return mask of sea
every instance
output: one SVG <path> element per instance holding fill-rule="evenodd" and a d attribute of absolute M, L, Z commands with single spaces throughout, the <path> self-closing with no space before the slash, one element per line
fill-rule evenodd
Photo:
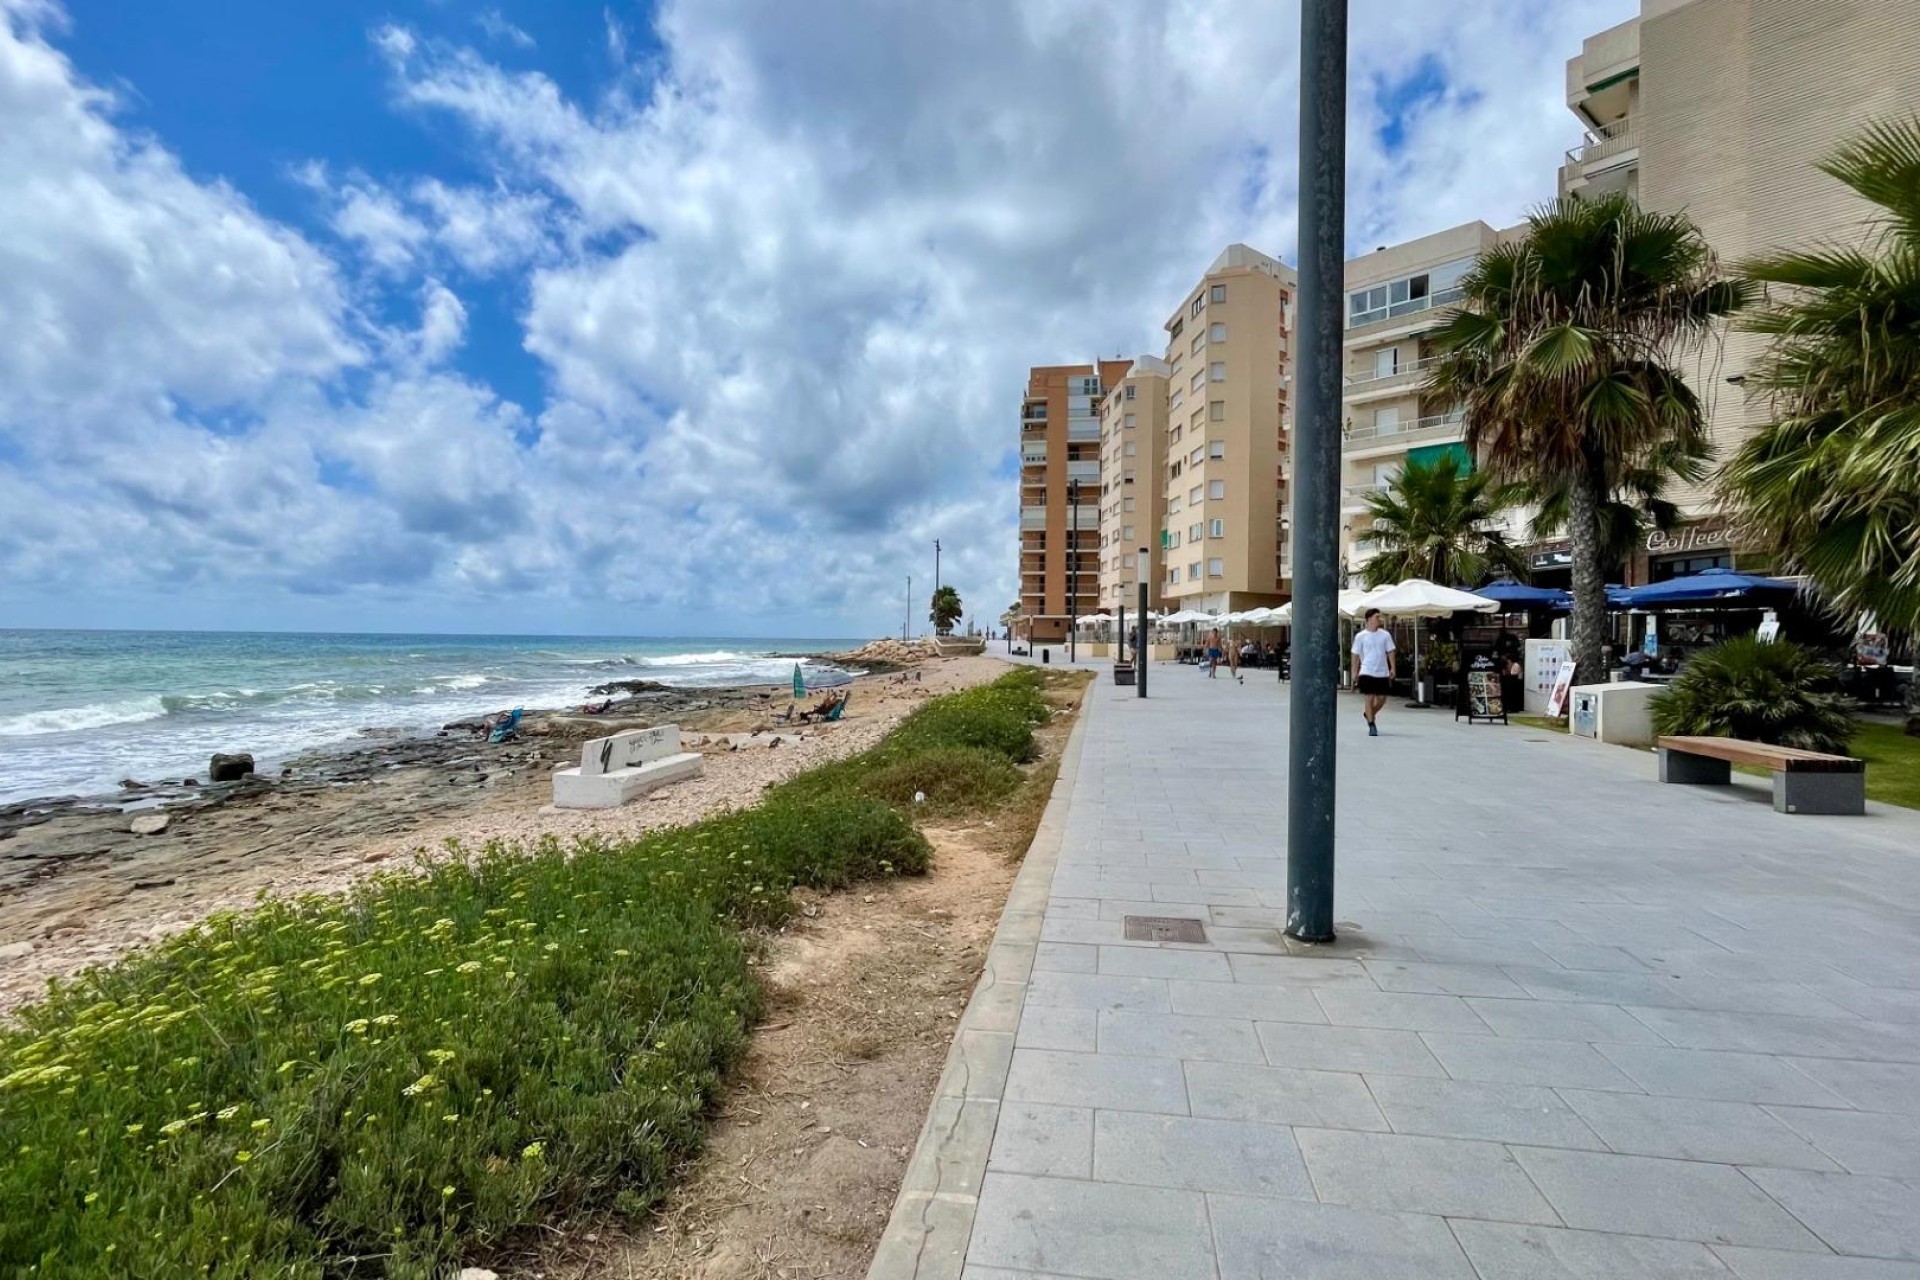
<path fill-rule="evenodd" d="M 0 630 L 0 803 L 63 795 L 96 796 L 117 792 L 122 779 L 153 781 L 203 777 L 211 753 L 250 751 L 263 771 L 296 753 L 366 740 L 368 730 L 423 734 L 451 720 L 521 707 L 529 709 L 583 704 L 591 688 L 610 681 L 645 679 L 679 687 L 790 683 L 797 662 L 811 686 L 844 682 L 852 673 L 803 656 L 850 649 L 862 641 L 828 638 L 624 637 Z"/>

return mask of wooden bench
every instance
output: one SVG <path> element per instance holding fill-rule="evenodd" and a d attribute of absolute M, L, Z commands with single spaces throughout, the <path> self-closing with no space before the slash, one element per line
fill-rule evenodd
<path fill-rule="evenodd" d="M 1662 736 L 1657 739 L 1660 776 L 1662 783 L 1728 785 L 1731 781 L 1731 765 L 1738 763 L 1771 769 L 1775 811 L 1792 814 L 1863 815 L 1865 800 L 1864 776 L 1865 762 L 1855 758 L 1723 737 Z"/>

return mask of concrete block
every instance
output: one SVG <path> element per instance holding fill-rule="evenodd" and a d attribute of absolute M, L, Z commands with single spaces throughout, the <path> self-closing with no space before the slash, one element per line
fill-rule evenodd
<path fill-rule="evenodd" d="M 598 775 L 583 774 L 578 767 L 556 771 L 553 775 L 554 806 L 565 809 L 603 809 L 619 807 L 665 785 L 701 776 L 703 769 L 703 757 L 696 753 L 684 753 L 666 757 L 635 768 L 626 768 Z"/>
<path fill-rule="evenodd" d="M 1131 1280 L 1132 1276 L 1199 1277 L 1215 1275 L 1212 1240 L 1204 1197 L 1191 1191 L 1094 1183 L 989 1172 L 979 1203 L 967 1257 L 971 1265 L 1060 1273 L 1097 1280 Z"/>
<path fill-rule="evenodd" d="M 1750 1169 L 1748 1176 L 1837 1252 L 1920 1262 L 1920 1188 L 1896 1179 L 1786 1169 Z M 1765 1241 L 1738 1240 L 1731 1243 L 1761 1244 Z"/>

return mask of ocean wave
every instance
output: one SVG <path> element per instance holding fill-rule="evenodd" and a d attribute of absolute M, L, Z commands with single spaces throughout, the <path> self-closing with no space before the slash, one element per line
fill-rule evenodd
<path fill-rule="evenodd" d="M 34 736 L 81 731 L 159 719 L 167 714 L 163 699 L 156 696 L 115 702 L 94 704 L 77 707 L 48 709 L 26 713 L 0 720 L 0 737 Z"/>
<path fill-rule="evenodd" d="M 451 676 L 436 677 L 436 683 L 453 690 L 464 690 L 478 688 L 490 682 L 493 678 L 484 674 L 468 673 Z"/>
<path fill-rule="evenodd" d="M 712 652 L 674 654 L 651 657 L 643 657 L 632 661 L 634 665 L 645 667 L 672 667 L 728 663 L 751 662 L 773 656 L 763 652 L 755 653 L 728 651 L 710 651 Z"/>

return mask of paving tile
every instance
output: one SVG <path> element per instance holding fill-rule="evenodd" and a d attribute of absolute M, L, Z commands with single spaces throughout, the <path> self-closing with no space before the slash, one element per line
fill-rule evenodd
<path fill-rule="evenodd" d="M 1307 1069 L 1410 1075 L 1442 1076 L 1447 1073 L 1415 1032 L 1391 1030 L 1263 1022 L 1256 1025 L 1269 1064 Z"/>
<path fill-rule="evenodd" d="M 1097 1050 L 1098 1013 L 1093 1010 L 1030 1005 L 1024 1011 L 1015 1035 L 1016 1048 L 1048 1049 L 1091 1053 Z"/>
<path fill-rule="evenodd" d="M 1231 983 L 1233 975 L 1225 955 L 1213 952 L 1132 947 L 1107 946 L 1099 948 L 1099 971 L 1104 974 Z"/>
<path fill-rule="evenodd" d="M 1264 1199 L 1215 1194 L 1207 1197 L 1218 1247 L 1220 1280 L 1475 1280 L 1474 1273 L 1443 1219 L 1424 1215 L 1381 1212 L 1300 1201 Z M 1144 1277 L 1157 1275 L 1143 1270 L 1133 1274 Z"/>
<path fill-rule="evenodd" d="M 1920 1117 L 1830 1109 L 1771 1106 L 1767 1110 L 1841 1165 L 1851 1173 L 1920 1180 Z"/>
<path fill-rule="evenodd" d="M 1208 929 L 1209 945 L 1227 953 L 1238 954 L 1284 956 L 1291 954 L 1291 946 L 1278 928 L 1242 928 L 1215 926 Z"/>
<path fill-rule="evenodd" d="M 1292 989 L 1244 983 L 1169 980 L 1168 988 L 1174 1013 L 1226 1017 L 1241 1017 L 1264 1021 L 1327 1023 L 1327 1017 L 1311 988 Z"/>
<path fill-rule="evenodd" d="M 1699 1009 L 1822 1017 L 1846 1017 L 1849 1011 L 1823 995 L 1797 983 L 1736 980 L 1718 977 L 1682 976 L 1673 980 L 1674 987 L 1689 1004 Z"/>
<path fill-rule="evenodd" d="M 1618 1006 L 1564 1001 L 1469 998 L 1466 1002 L 1495 1033 L 1504 1037 L 1595 1042 L 1665 1044 L 1658 1034 Z"/>
<path fill-rule="evenodd" d="M 1822 986 L 1819 993 L 1851 1013 L 1867 1019 L 1909 1023 L 1920 1022 L 1920 991 L 1902 988 L 1879 987 L 1855 983 L 1847 986 Z"/>
<path fill-rule="evenodd" d="M 1895 1179 L 1799 1170 L 1754 1168 L 1746 1174 L 1836 1252 L 1920 1262 L 1920 1188 Z M 1765 1243 L 1757 1241 L 1733 1241 L 1737 1243 Z"/>
<path fill-rule="evenodd" d="M 1473 1264 L 1481 1280 L 1732 1280 L 1731 1274 L 1707 1247 L 1699 1243 L 1544 1227 L 1460 1219 L 1451 1223 L 1454 1235 Z"/>
<path fill-rule="evenodd" d="M 1375 1131 L 1386 1131 L 1389 1127 L 1360 1074 L 1272 1067 L 1251 1067 L 1228 1063 L 1191 1062 L 1184 1065 L 1192 1115 L 1275 1124 Z"/>
<path fill-rule="evenodd" d="M 1161 916 L 1195 920 L 1204 925 L 1210 921 L 1210 908 L 1191 904 L 1177 907 L 1154 900 L 1148 894 L 1136 899 L 1131 899 L 1109 896 L 1101 899 L 1098 919 L 1104 921 L 1124 923 L 1126 916 Z"/>
<path fill-rule="evenodd" d="M 1920 1280 L 1920 1264 L 1886 1260 L 1747 1248 L 1721 1245 L 1713 1250 L 1741 1280 Z"/>
<path fill-rule="evenodd" d="M 1093 1176 L 1096 1180 L 1313 1200 L 1314 1191 L 1291 1130 L 1283 1125 L 1102 1110 L 1095 1120 Z"/>
<path fill-rule="evenodd" d="M 1498 996 L 1521 997 L 1527 994 L 1500 969 L 1492 965 L 1453 964 L 1395 961 L 1367 961 L 1366 968 L 1373 980 L 1382 990 L 1461 996 Z"/>
<path fill-rule="evenodd" d="M 931 1194 L 975 1196 L 999 1122 L 1000 1104 L 986 1099 L 934 1098 L 928 1119 L 902 1183 L 902 1191 Z"/>
<path fill-rule="evenodd" d="M 1053 885 L 1057 896 L 1050 898 L 1044 907 L 1044 916 L 1055 919 L 1077 919 L 1095 921 L 1099 920 L 1099 885 L 1093 882 L 1064 884 L 1058 878 Z M 1074 889 L 1077 893 L 1068 893 L 1067 889 Z"/>
<path fill-rule="evenodd" d="M 1206 1204 L 1199 1192 L 1097 1183 L 989 1172 L 984 1182 L 967 1257 L 968 1264 L 1038 1272 L 1055 1272 L 1098 1280 L 1131 1280 L 1139 1276 L 1208 1277 L 1216 1273 Z"/>
<path fill-rule="evenodd" d="M 1776 1248 L 1821 1251 L 1822 1243 L 1736 1169 L 1727 1166 L 1626 1155 L 1519 1147 L 1511 1151 L 1569 1228 Z"/>
<path fill-rule="evenodd" d="M 1006 1102 L 1037 1102 L 1183 1114 L 1188 1111 L 1185 1085 L 1179 1061 L 1165 1058 L 1127 1057 L 1020 1048 L 1014 1051 L 1004 1096 Z"/>
<path fill-rule="evenodd" d="M 1556 964 L 1565 969 L 1646 972 L 1649 966 L 1623 948 L 1601 944 L 1574 942 L 1543 942 L 1534 944 Z"/>
<path fill-rule="evenodd" d="M 1865 1110 L 1920 1116 L 1920 1065 L 1915 1064 L 1793 1058 L 1782 1062 L 1794 1071 L 1815 1081 L 1849 1105 Z M 1833 1104 L 1822 1100 L 1781 1097 L 1755 1100 L 1788 1103 L 1804 1101 L 1816 1106 Z"/>
<path fill-rule="evenodd" d="M 1605 1144 L 1553 1090 L 1534 1086 L 1370 1074 L 1366 1079 L 1373 1097 L 1395 1132 L 1540 1146 L 1605 1150 Z"/>
<path fill-rule="evenodd" d="M 1156 903 L 1205 905 L 1215 908 L 1238 907 L 1257 907 L 1261 905 L 1257 890 L 1220 886 L 1204 887 L 1197 884 L 1184 882 L 1177 884 L 1154 884 L 1151 896 Z M 1213 915 L 1219 919 L 1217 909 Z"/>
<path fill-rule="evenodd" d="M 1170 1005 L 1164 981 L 1152 978 L 1097 974 L 1064 973 L 1036 971 L 1029 982 L 1028 1006 L 1078 1008 L 1100 1011 L 1125 1009 L 1139 1011 L 1170 1012 Z"/>
<path fill-rule="evenodd" d="M 1674 978 L 1650 972 L 1597 971 L 1509 966 L 1505 972 L 1532 997 L 1544 1000 L 1565 1000 L 1658 1008 L 1663 1007 L 1692 1008 Z"/>
<path fill-rule="evenodd" d="M 993 1136 L 988 1168 L 995 1171 L 1086 1179 L 1092 1175 L 1093 1137 L 1093 1111 L 1089 1108 L 1006 1102 L 1001 1104 L 998 1127 Z"/>
<path fill-rule="evenodd" d="M 1124 1011 L 1100 1013 L 1098 1051 L 1104 1055 L 1110 1054 L 1263 1064 L 1265 1060 L 1252 1020 Z"/>
<path fill-rule="evenodd" d="M 1602 1044 L 1595 1047 L 1646 1092 L 1662 1096 L 1815 1106 L 1844 1106 L 1842 1096 L 1781 1059 L 1755 1054 L 1681 1049 L 1657 1046 Z"/>
<path fill-rule="evenodd" d="M 1682 1047 L 1755 1052 L 1780 1055 L 1920 1063 L 1920 1025 L 1872 1022 L 1857 1018 L 1824 1018 L 1694 1009 L 1636 1008 L 1634 1014 L 1670 1042 Z"/>
<path fill-rule="evenodd" d="M 1450 1031 L 1490 1035 L 1490 1029 L 1461 997 L 1367 990 L 1356 985 L 1317 988 L 1315 995 L 1329 1022 L 1335 1025 L 1423 1031 Z"/>
<path fill-rule="evenodd" d="M 1362 964 L 1356 960 L 1271 956 L 1235 953 L 1229 957 L 1235 981 L 1273 986 L 1304 987 L 1346 983 L 1373 984 Z"/>
<path fill-rule="evenodd" d="M 1123 925 L 1118 921 L 1063 918 L 1049 911 L 1042 925 L 1041 940 L 1097 945 L 1102 944 L 1119 944 L 1125 942 Z"/>
<path fill-rule="evenodd" d="M 1636 1090 L 1634 1082 L 1586 1042 L 1519 1039 L 1445 1033 L 1422 1033 L 1423 1041 L 1452 1077 L 1457 1079 L 1573 1088 Z"/>
<path fill-rule="evenodd" d="M 939 1081 L 939 1096 L 996 1099 L 1001 1096 L 1014 1048 L 1014 1035 L 1007 1033 L 962 1029 L 955 1038 L 956 1055 Z"/>
<path fill-rule="evenodd" d="M 1099 947 L 1085 944 L 1042 942 L 1037 945 L 1033 968 L 1037 971 L 1090 974 L 1098 971 Z"/>
<path fill-rule="evenodd" d="M 1559 1219 L 1509 1152 L 1499 1144 L 1446 1138 L 1297 1127 L 1294 1131 L 1320 1201 L 1374 1209 L 1558 1224 Z"/>
<path fill-rule="evenodd" d="M 1416 951 L 1421 962 L 1476 965 L 1546 967 L 1553 963 L 1535 944 L 1523 940 L 1427 934 L 1398 935 Z"/>
<path fill-rule="evenodd" d="M 1561 1089 L 1560 1096 L 1615 1152 L 1732 1164 L 1750 1164 L 1834 1171 L 1840 1166 L 1762 1108 L 1751 1103 Z"/>

